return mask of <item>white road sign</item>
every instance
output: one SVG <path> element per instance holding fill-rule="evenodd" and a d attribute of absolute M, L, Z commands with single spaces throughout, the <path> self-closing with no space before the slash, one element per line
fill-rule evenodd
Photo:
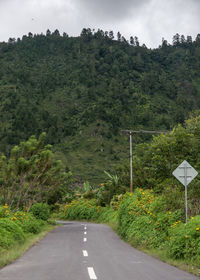
<path fill-rule="evenodd" d="M 198 173 L 185 159 L 173 172 L 172 174 L 185 186 L 187 186 L 198 174 Z"/>

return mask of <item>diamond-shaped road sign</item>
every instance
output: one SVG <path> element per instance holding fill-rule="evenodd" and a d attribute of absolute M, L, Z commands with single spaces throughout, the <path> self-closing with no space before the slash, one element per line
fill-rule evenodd
<path fill-rule="evenodd" d="M 185 186 L 189 184 L 198 174 L 198 173 L 185 159 L 173 172 L 172 174 Z"/>

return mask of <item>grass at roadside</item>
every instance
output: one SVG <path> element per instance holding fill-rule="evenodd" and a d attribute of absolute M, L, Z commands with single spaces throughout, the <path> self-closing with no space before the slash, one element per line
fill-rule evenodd
<path fill-rule="evenodd" d="M 99 220 L 95 220 L 97 221 L 92 221 L 92 223 L 101 223 L 106 225 L 112 228 L 113 232 L 114 230 L 118 236 L 124 241 L 132 246 L 132 247 L 149 255 L 170 265 L 174 266 L 180 269 L 195 275 L 198 276 L 200 276 L 200 267 L 192 262 L 183 260 L 174 260 L 168 257 L 167 255 L 167 251 L 163 249 L 164 250 L 156 249 L 150 249 L 140 246 L 136 246 L 135 244 L 131 244 L 131 241 L 128 241 L 121 237 L 118 230 L 118 226 L 116 222 L 112 220 L 111 222 L 99 222 Z M 83 220 L 86 221 L 88 220 Z"/>
<path fill-rule="evenodd" d="M 180 260 L 174 260 L 168 257 L 167 255 L 167 251 L 165 250 L 153 249 L 149 249 L 138 246 L 138 247 L 135 248 L 153 257 L 169 264 L 183 270 L 198 276 L 200 276 L 200 268 L 193 263 L 192 261 Z M 132 245 L 131 243 L 130 245 Z M 133 247 L 135 247 L 134 245 Z"/>
<path fill-rule="evenodd" d="M 135 246 L 135 244 L 131 244 L 131 243 L 124 239 L 119 235 L 117 223 L 113 221 L 109 222 L 107 222 L 106 225 L 110 226 L 119 236 L 119 237 L 127 243 L 129 244 L 136 249 L 141 251 L 153 257 L 169 264 L 183 270 L 198 276 L 200 276 L 200 267 L 192 262 L 188 261 L 187 262 L 182 260 L 174 260 L 168 257 L 167 255 L 167 251 L 163 249 L 164 250 L 156 249 L 148 249 L 144 247 L 140 246 Z"/>
<path fill-rule="evenodd" d="M 12 248 L 5 250 L 7 249 L 4 249 L 0 250 L 0 268 L 1 268 L 8 264 L 12 262 L 22 255 L 32 246 L 39 241 L 45 236 L 52 230 L 56 227 L 55 225 L 51 225 L 47 224 L 49 225 L 45 225 L 40 233 L 36 234 L 29 234 L 24 243 L 22 244 L 15 244 Z"/>

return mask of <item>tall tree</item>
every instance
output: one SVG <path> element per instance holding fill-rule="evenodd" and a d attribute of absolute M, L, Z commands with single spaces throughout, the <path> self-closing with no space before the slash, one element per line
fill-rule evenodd
<path fill-rule="evenodd" d="M 22 142 L 19 145 L 14 147 L 11 151 L 10 157 L 6 158 L 3 154 L 0 159 L 0 192 L 5 203 L 12 207 L 19 208 L 23 206 L 30 208 L 33 203 L 47 201 L 49 193 L 59 189 L 63 184 L 67 184 L 71 174 L 65 172 L 61 161 L 55 159 L 51 149 L 51 145 L 44 145 L 46 134 L 43 132 L 37 140 L 35 136 L 31 136 L 28 141 Z"/>

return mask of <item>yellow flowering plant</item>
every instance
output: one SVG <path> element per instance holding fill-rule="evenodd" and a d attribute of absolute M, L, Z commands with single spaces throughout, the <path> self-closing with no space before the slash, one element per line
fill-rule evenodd
<path fill-rule="evenodd" d="M 188 220 L 187 224 L 183 223 L 180 222 L 175 225 L 173 225 L 170 231 L 171 240 L 170 241 L 168 245 L 168 252 L 169 256 L 176 259 L 181 258 L 188 259 L 192 259 L 194 260 L 198 258 L 200 254 L 200 215 L 198 215 Z"/>

